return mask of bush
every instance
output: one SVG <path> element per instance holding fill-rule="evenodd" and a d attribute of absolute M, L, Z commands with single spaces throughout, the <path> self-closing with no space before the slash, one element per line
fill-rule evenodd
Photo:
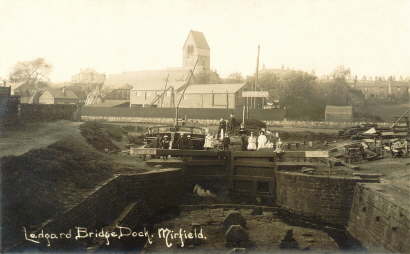
<path fill-rule="evenodd" d="M 123 135 L 127 134 L 127 130 L 126 132 L 122 127 L 113 125 L 103 125 L 102 127 L 107 133 L 110 137 L 117 141 L 121 141 L 123 137 Z"/>
<path fill-rule="evenodd" d="M 115 138 L 113 136 L 119 137 L 119 131 L 114 128 L 113 127 L 111 132 L 107 131 L 102 124 L 95 122 L 86 122 L 80 126 L 80 130 L 82 135 L 87 141 L 90 144 L 99 151 L 105 151 L 106 148 L 110 151 L 119 151 L 120 149 L 112 142 L 111 138 Z M 121 136 L 122 138 L 122 133 Z"/>

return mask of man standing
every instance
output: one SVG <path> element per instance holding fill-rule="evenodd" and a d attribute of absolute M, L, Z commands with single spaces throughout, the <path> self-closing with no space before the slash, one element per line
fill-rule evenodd
<path fill-rule="evenodd" d="M 248 142 L 248 138 L 246 134 L 246 131 L 243 125 L 241 125 L 239 132 L 241 136 L 241 149 L 242 151 L 246 151 L 247 149 Z"/>
<path fill-rule="evenodd" d="M 229 132 L 232 136 L 234 133 L 235 128 L 236 124 L 236 120 L 234 114 L 230 114 L 229 123 L 228 122 Z"/>

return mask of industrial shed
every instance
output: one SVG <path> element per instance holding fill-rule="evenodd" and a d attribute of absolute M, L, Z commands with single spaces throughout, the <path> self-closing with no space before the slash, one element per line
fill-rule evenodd
<path fill-rule="evenodd" d="M 200 84 L 192 85 L 187 88 L 183 99 L 180 105 L 181 108 L 221 108 L 234 109 L 239 106 L 243 105 L 243 100 L 241 92 L 245 85 L 244 83 L 239 83 L 237 84 Z"/>
<path fill-rule="evenodd" d="M 353 121 L 353 113 L 352 106 L 337 106 L 327 105 L 325 111 L 325 121 L 336 122 L 349 122 Z"/>

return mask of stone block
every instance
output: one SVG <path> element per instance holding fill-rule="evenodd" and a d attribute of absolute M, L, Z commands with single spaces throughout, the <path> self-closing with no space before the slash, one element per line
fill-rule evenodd
<path fill-rule="evenodd" d="M 225 235 L 227 245 L 234 247 L 239 247 L 244 245 L 249 241 L 249 237 L 248 233 L 242 226 L 238 225 L 231 225 L 226 232 Z"/>
<path fill-rule="evenodd" d="M 246 219 L 237 211 L 231 211 L 233 212 L 229 212 L 224 219 L 223 224 L 224 228 L 227 229 L 232 225 L 239 225 L 245 228 L 246 228 Z"/>

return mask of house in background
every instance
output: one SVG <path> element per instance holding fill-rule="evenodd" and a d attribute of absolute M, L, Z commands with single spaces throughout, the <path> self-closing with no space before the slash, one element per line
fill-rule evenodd
<path fill-rule="evenodd" d="M 39 103 L 42 104 L 75 104 L 79 103 L 79 99 L 76 94 L 72 91 L 64 87 L 61 89 L 49 88 L 44 91 L 40 96 L 39 99 Z"/>

